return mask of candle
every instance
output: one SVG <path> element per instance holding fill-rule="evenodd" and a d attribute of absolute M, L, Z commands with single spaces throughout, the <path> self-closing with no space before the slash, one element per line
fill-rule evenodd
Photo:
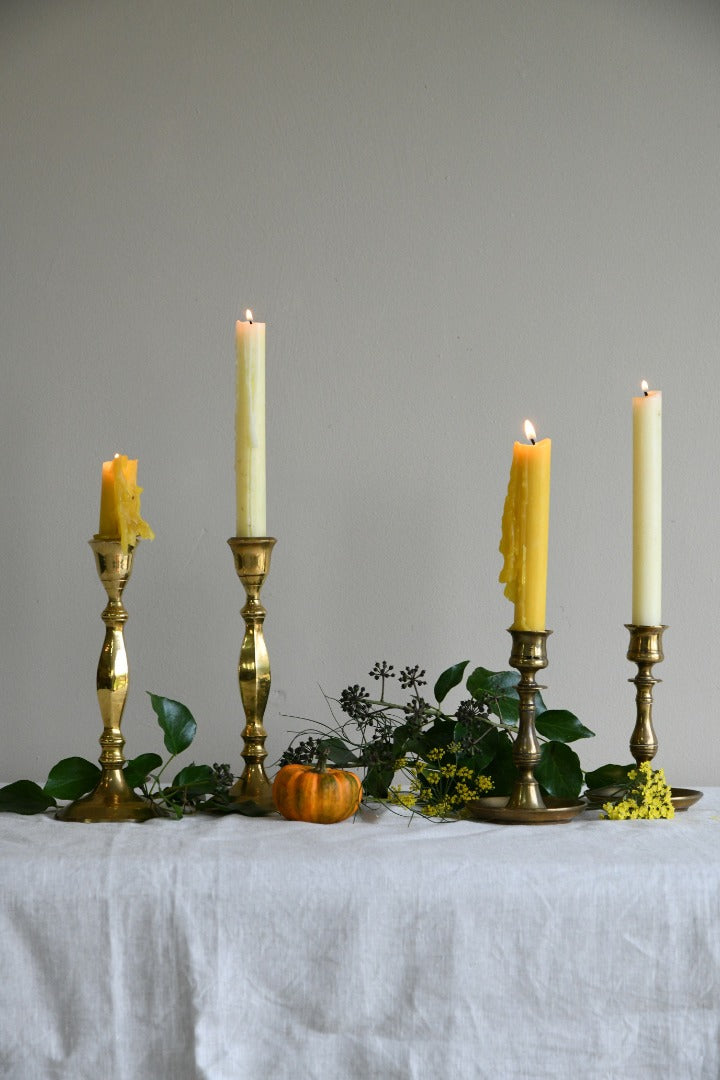
<path fill-rule="evenodd" d="M 546 438 L 536 443 L 533 425 L 526 420 L 525 431 L 529 444 L 515 442 L 508 489 L 503 512 L 500 550 L 505 558 L 498 580 L 505 584 L 504 594 L 516 605 L 512 629 L 539 631 L 545 630 L 551 459 L 551 440 Z"/>
<path fill-rule="evenodd" d="M 652 626 L 661 624 L 661 591 L 662 583 L 661 560 L 662 468 L 662 396 L 660 391 L 649 391 L 647 382 L 642 381 L 643 396 L 633 398 L 633 582 L 632 621 L 633 625 Z"/>
<path fill-rule="evenodd" d="M 112 460 L 104 462 L 102 466 L 102 479 L 99 530 L 98 535 L 110 539 L 119 539 L 124 552 L 140 538 L 154 539 L 154 533 L 148 524 L 142 519 L 140 509 L 140 496 L 143 489 L 137 486 L 137 460 L 131 460 L 125 455 L 116 454 Z"/>
<path fill-rule="evenodd" d="M 252 312 L 248 309 L 245 322 L 238 320 L 236 326 L 236 536 L 264 537 L 266 533 L 266 459 L 265 436 L 265 324 L 253 321 Z"/>

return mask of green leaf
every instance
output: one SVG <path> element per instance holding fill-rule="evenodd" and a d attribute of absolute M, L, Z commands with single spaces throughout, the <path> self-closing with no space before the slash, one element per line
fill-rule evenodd
<path fill-rule="evenodd" d="M 97 784 L 101 775 L 101 770 L 97 765 L 81 757 L 70 757 L 60 761 L 51 769 L 43 789 L 47 795 L 61 799 L 74 800 L 91 791 Z"/>
<path fill-rule="evenodd" d="M 541 759 L 535 770 L 535 776 L 541 787 L 548 795 L 563 799 L 573 800 L 578 798 L 582 785 L 583 774 L 577 754 L 563 742 L 551 741 L 541 745 Z"/>
<path fill-rule="evenodd" d="M 486 695 L 493 696 L 505 696 L 510 692 L 514 692 L 520 677 L 518 671 L 508 671 L 494 672 L 482 667 L 476 667 L 468 678 L 466 685 L 469 692 L 473 698 L 482 697 Z"/>
<path fill-rule="evenodd" d="M 497 716 L 505 723 L 515 727 L 519 718 L 519 707 L 520 703 L 517 688 L 520 678 L 519 672 L 513 671 L 493 672 L 479 666 L 469 676 L 466 684 L 468 690 L 473 698 L 486 703 L 490 711 Z M 536 712 L 538 716 L 547 710 L 541 693 L 538 691 L 535 696 Z"/>
<path fill-rule="evenodd" d="M 344 768 L 348 766 L 356 766 L 359 764 L 357 756 L 339 736 L 333 736 L 328 738 L 320 740 L 318 745 L 320 749 L 324 749 L 327 751 L 328 759 L 332 766 L 339 768 Z"/>
<path fill-rule="evenodd" d="M 567 743 L 585 738 L 594 737 L 594 732 L 584 726 L 574 714 L 566 710 L 553 710 L 546 710 L 536 721 L 536 728 L 538 733 L 549 739 Z"/>
<path fill-rule="evenodd" d="M 136 788 L 142 785 L 146 780 L 152 771 L 162 765 L 162 759 L 158 754 L 152 753 L 145 753 L 127 761 L 124 770 L 125 778 L 130 788 Z"/>
<path fill-rule="evenodd" d="M 378 765 L 368 767 L 365 777 L 362 782 L 364 795 L 367 797 L 386 798 L 395 774 L 394 768 L 390 766 Z"/>
<path fill-rule="evenodd" d="M 461 682 L 465 669 L 470 661 L 464 661 L 456 664 L 449 668 L 440 675 L 435 684 L 434 689 L 435 698 L 438 704 L 442 702 L 449 692 Z"/>
<path fill-rule="evenodd" d="M 595 770 L 585 773 L 585 783 L 589 789 L 608 787 L 613 787 L 626 784 L 628 773 L 637 767 L 635 763 L 626 765 L 608 764 L 602 766 Z"/>
<path fill-rule="evenodd" d="M 174 755 L 179 754 L 190 746 L 196 734 L 197 724 L 188 708 L 180 702 L 148 692 L 152 706 L 158 718 L 158 722 L 164 733 L 164 744 L 168 751 Z"/>
<path fill-rule="evenodd" d="M 191 789 L 194 794 L 204 794 L 211 793 L 215 788 L 216 784 L 212 768 L 205 764 L 197 765 L 193 763 L 180 770 L 172 782 L 172 789 L 183 788 Z"/>
<path fill-rule="evenodd" d="M 498 731 L 497 753 L 487 767 L 483 767 L 483 773 L 491 779 L 494 788 L 488 793 L 492 796 L 510 795 L 517 776 L 517 771 L 512 758 L 512 741 L 506 732 Z"/>
<path fill-rule="evenodd" d="M 50 807 L 56 805 L 55 799 L 49 795 L 37 784 L 28 780 L 19 780 L 0 789 L 0 811 L 11 812 L 26 815 L 41 813 Z"/>
<path fill-rule="evenodd" d="M 496 756 L 499 750 L 499 740 L 500 734 L 497 729 L 488 724 L 483 724 L 485 730 L 475 742 L 471 751 L 458 753 L 457 758 L 458 765 L 470 768 L 474 773 L 483 773 L 488 765 Z M 458 722 L 455 727 L 454 740 L 461 743 L 468 733 L 469 725 L 465 722 Z M 473 725 L 473 735 L 477 730 L 478 726 L 476 721 Z"/>
<path fill-rule="evenodd" d="M 422 749 L 417 751 L 422 757 L 426 757 L 429 750 L 447 747 L 454 740 L 455 726 L 455 721 L 451 719 L 442 719 L 436 718 L 428 729 L 420 734 L 418 742 Z"/>

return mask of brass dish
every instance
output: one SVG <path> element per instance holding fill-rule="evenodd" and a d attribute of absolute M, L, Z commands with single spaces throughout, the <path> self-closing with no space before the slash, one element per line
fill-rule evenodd
<path fill-rule="evenodd" d="M 671 800 L 676 812 L 687 810 L 691 806 L 698 802 L 703 797 L 703 792 L 693 789 L 675 788 L 671 788 Z"/>
<path fill-rule="evenodd" d="M 584 793 L 588 809 L 601 809 L 605 803 L 621 795 L 623 790 L 613 786 L 604 787 L 588 790 Z M 676 788 L 671 788 L 671 801 L 676 812 L 684 811 L 699 801 L 703 797 L 703 792 L 692 789 Z"/>
<path fill-rule="evenodd" d="M 465 805 L 472 819 L 497 823 L 514 824 L 547 824 L 568 822 L 586 809 L 586 803 L 584 799 L 569 801 L 548 797 L 543 800 L 545 804 L 542 808 L 526 807 L 510 807 L 508 797 L 498 796 L 491 796 L 470 801 Z"/>

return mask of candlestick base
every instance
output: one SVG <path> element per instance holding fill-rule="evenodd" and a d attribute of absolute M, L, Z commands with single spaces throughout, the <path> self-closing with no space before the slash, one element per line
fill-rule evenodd
<path fill-rule="evenodd" d="M 265 815 L 275 811 L 272 795 L 272 782 L 265 773 L 264 760 L 268 756 L 264 746 L 267 733 L 262 723 L 269 695 L 271 682 L 270 663 L 264 637 L 263 627 L 266 611 L 260 601 L 260 592 L 269 571 L 272 550 L 276 542 L 275 538 L 233 537 L 227 541 L 233 553 L 236 572 L 244 587 L 247 599 L 241 613 L 245 622 L 245 629 L 238 666 L 239 688 L 246 720 L 242 735 L 244 746 L 242 753 L 245 764 L 244 772 L 230 790 L 230 801 L 239 811 L 252 815 Z"/>
<path fill-rule="evenodd" d="M 108 603 L 101 616 L 106 627 L 105 638 L 98 665 L 96 683 L 98 701 L 103 722 L 103 732 L 100 738 L 102 750 L 100 757 L 101 776 L 95 789 L 57 812 L 56 817 L 62 821 L 92 823 L 100 822 L 143 821 L 160 814 L 152 802 L 136 794 L 127 784 L 123 770 L 126 759 L 123 754 L 125 740 L 121 732 L 121 721 L 129 686 L 129 668 L 123 633 L 128 614 L 122 602 L 122 594 L 132 572 L 134 552 L 133 545 L 124 553 L 119 540 L 96 536 L 89 543 L 94 552 L 98 574 L 108 596 Z"/>
<path fill-rule="evenodd" d="M 510 797 L 487 797 L 471 801 L 467 806 L 473 818 L 501 824 L 543 824 L 566 823 L 586 809 L 584 800 L 543 799 L 534 771 L 540 760 L 540 750 L 535 725 L 537 693 L 544 688 L 535 681 L 535 673 L 547 666 L 546 642 L 551 631 L 524 631 L 511 628 L 512 644 L 510 664 L 521 673 L 517 688 L 520 700 L 518 732 L 513 747 L 513 760 L 519 773 Z"/>

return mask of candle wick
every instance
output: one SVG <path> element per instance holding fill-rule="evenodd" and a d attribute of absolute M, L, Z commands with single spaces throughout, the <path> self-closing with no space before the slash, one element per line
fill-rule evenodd
<path fill-rule="evenodd" d="M 647 390 L 644 391 L 644 395 L 646 398 L 649 394 L 649 391 Z"/>
<path fill-rule="evenodd" d="M 530 442 L 531 440 L 532 445 L 536 445 L 536 441 L 535 438 L 531 438 Z"/>

